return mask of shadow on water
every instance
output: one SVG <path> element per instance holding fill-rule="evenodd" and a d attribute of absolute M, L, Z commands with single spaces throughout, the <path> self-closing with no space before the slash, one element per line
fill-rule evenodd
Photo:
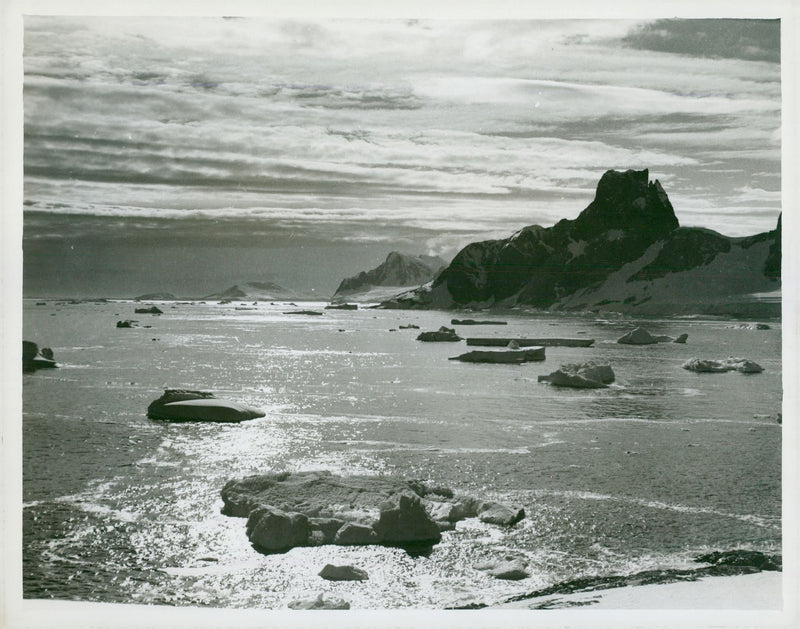
<path fill-rule="evenodd" d="M 404 551 L 412 558 L 429 557 L 433 551 L 436 542 L 416 541 L 418 542 L 401 542 L 381 543 L 380 546 L 400 549 Z M 265 555 L 280 555 L 285 554 L 294 548 L 294 546 L 281 549 L 267 549 L 255 544 L 251 544 L 252 548 L 259 553 Z"/>
<path fill-rule="evenodd" d="M 410 558 L 418 558 L 422 557 L 426 558 L 430 556 L 434 548 L 435 544 L 434 542 L 417 541 L 419 542 L 413 542 L 399 543 L 401 542 L 385 543 L 381 544 L 382 546 L 401 549 L 407 553 Z"/>

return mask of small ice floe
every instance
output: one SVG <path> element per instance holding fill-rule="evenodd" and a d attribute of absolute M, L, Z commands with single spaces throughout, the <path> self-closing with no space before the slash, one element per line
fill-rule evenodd
<path fill-rule="evenodd" d="M 324 593 L 320 593 L 316 598 L 310 599 L 301 599 L 292 601 L 286 606 L 290 609 L 295 610 L 350 610 L 350 603 L 342 599 L 332 597 L 326 598 Z"/>
<path fill-rule="evenodd" d="M 478 350 L 465 353 L 455 357 L 450 357 L 449 360 L 455 360 L 463 362 L 501 364 L 518 364 L 526 362 L 539 361 L 545 360 L 545 347 L 533 347 L 520 350 L 518 345 L 514 349 L 509 343 L 509 349 L 496 351 L 491 350 L 485 351 Z"/>
<path fill-rule="evenodd" d="M 475 565 L 474 568 L 485 572 L 496 579 L 507 580 L 522 580 L 530 576 L 527 570 L 527 561 L 522 557 L 511 555 L 507 555 L 500 560 L 494 561 L 490 561 Z"/>
<path fill-rule="evenodd" d="M 772 327 L 764 323 L 743 323 L 725 326 L 732 329 L 751 330 L 768 330 Z"/>
<path fill-rule="evenodd" d="M 592 362 L 576 364 L 569 364 L 563 365 L 557 370 L 548 375 L 542 375 L 538 377 L 538 381 L 547 383 L 556 386 L 578 388 L 607 388 L 615 379 L 615 375 L 610 365 L 602 365 Z"/>
<path fill-rule="evenodd" d="M 676 343 L 685 344 L 688 338 L 688 334 L 682 334 L 678 337 L 674 337 L 663 335 L 652 335 L 645 328 L 638 327 L 624 335 L 616 341 L 620 344 L 645 345 L 663 343 Z"/>
<path fill-rule="evenodd" d="M 140 308 L 135 308 L 134 311 L 135 314 L 152 314 L 156 315 L 163 314 L 163 311 L 154 305 L 150 307 Z"/>
<path fill-rule="evenodd" d="M 744 358 L 736 357 L 728 357 L 727 359 L 717 360 L 707 359 L 691 358 L 682 365 L 684 369 L 700 373 L 719 373 L 731 371 L 738 371 L 742 373 L 759 373 L 764 371 L 763 367 L 754 362 Z"/>
<path fill-rule="evenodd" d="M 436 331 L 421 332 L 418 336 L 416 340 L 426 342 L 457 342 L 463 340 L 456 333 L 454 329 L 443 326 Z"/>

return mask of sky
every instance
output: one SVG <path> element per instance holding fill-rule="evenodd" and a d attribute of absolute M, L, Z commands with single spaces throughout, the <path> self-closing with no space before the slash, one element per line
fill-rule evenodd
<path fill-rule="evenodd" d="M 471 241 L 506 237 L 523 226 L 574 218 L 591 202 L 597 182 L 606 170 L 646 169 L 664 185 L 681 225 L 709 227 L 731 237 L 773 230 L 781 209 L 781 93 L 780 22 L 776 20 L 324 20 L 273 20 L 257 18 L 72 17 L 26 16 L 24 20 L 24 92 L 23 289 L 26 296 L 131 296 L 156 290 L 197 297 L 246 281 L 273 281 L 303 295 L 329 298 L 341 279 L 376 266 L 393 250 L 450 257 Z"/>

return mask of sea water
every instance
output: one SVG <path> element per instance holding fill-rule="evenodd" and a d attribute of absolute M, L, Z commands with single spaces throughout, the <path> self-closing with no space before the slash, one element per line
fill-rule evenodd
<path fill-rule="evenodd" d="M 24 301 L 24 338 L 52 348 L 60 368 L 23 375 L 23 587 L 24 597 L 131 603 L 284 609 L 290 601 L 324 592 L 350 601 L 353 608 L 442 608 L 495 603 L 517 595 L 578 578 L 688 569 L 702 552 L 744 549 L 781 553 L 781 516 L 781 326 L 773 320 L 767 330 L 737 329 L 738 322 L 718 319 L 657 319 L 637 321 L 602 315 L 556 316 L 519 311 L 454 315 L 507 321 L 505 326 L 458 327 L 462 336 L 594 338 L 590 348 L 547 347 L 545 361 L 520 365 L 458 363 L 447 358 L 468 351 L 463 343 L 417 342 L 417 333 L 450 324 L 452 314 L 438 311 L 326 310 L 322 316 L 283 314 L 299 308 L 321 310 L 324 304 L 158 303 L 164 315 L 133 315 L 134 302 L 38 302 Z M 414 556 L 398 548 L 325 546 L 294 549 L 284 554 L 260 555 L 246 539 L 245 519 L 222 516 L 220 490 L 228 480 L 259 473 L 324 469 L 339 474 L 393 475 L 431 481 L 459 492 L 525 507 L 526 519 L 508 529 L 471 520 L 463 521 L 426 555 Z M 147 419 L 146 408 L 166 388 L 202 389 L 265 410 L 266 417 L 237 424 L 171 423 Z M 536 378 L 568 363 L 590 360 L 610 363 L 617 383 L 604 390 L 569 390 L 538 383 Z M 697 374 L 680 368 L 688 358 L 722 358 L 746 357 L 765 367 L 762 374 Z M 509 554 L 525 556 L 531 576 L 516 583 L 494 579 L 473 566 Z M 688 343 L 630 347 L 614 341 L 639 323 L 655 334 L 689 334 Z M 326 563 L 355 565 L 369 572 L 368 582 L 331 583 L 317 576 Z M 139 327 L 116 329 L 117 320 L 137 318 Z"/>

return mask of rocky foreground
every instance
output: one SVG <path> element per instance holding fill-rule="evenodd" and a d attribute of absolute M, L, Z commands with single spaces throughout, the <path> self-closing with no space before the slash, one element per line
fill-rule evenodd
<path fill-rule="evenodd" d="M 456 495 L 451 489 L 433 486 L 418 481 L 387 477 L 357 476 L 337 476 L 325 471 L 259 475 L 230 481 L 222 488 L 223 514 L 238 517 L 246 517 L 248 538 L 257 550 L 268 553 L 286 551 L 299 546 L 315 546 L 328 544 L 351 545 L 369 545 L 380 544 L 405 547 L 429 546 L 440 542 L 442 531 L 453 529 L 457 521 L 477 517 L 483 522 L 509 527 L 524 518 L 524 509 L 474 497 Z"/>

